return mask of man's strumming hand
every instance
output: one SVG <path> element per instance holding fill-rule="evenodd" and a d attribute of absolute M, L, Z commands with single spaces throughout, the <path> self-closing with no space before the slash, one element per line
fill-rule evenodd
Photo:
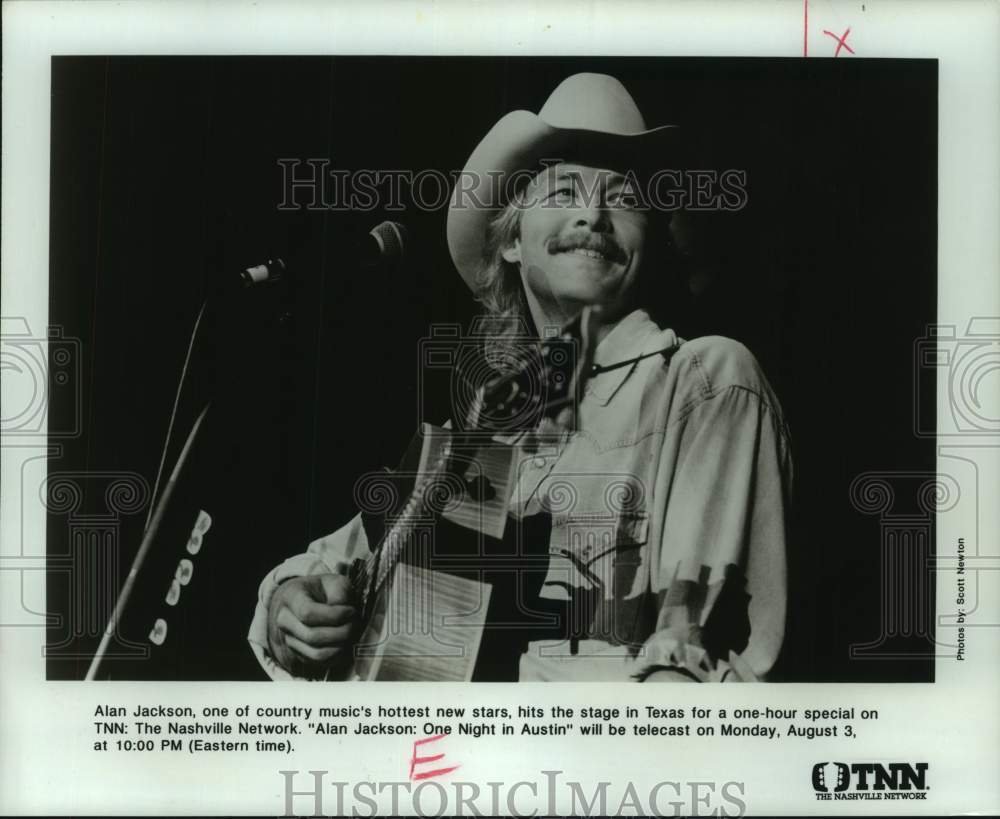
<path fill-rule="evenodd" d="M 278 663 L 291 673 L 302 676 L 318 676 L 323 669 L 348 663 L 358 614 L 348 580 L 343 574 L 325 573 L 292 578 L 282 583 L 275 592 L 270 602 L 268 616 L 268 639 L 271 652 Z"/>

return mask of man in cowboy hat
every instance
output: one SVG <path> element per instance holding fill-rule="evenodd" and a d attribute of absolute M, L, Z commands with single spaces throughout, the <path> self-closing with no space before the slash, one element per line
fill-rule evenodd
<path fill-rule="evenodd" d="M 509 511 L 522 519 L 545 511 L 552 515 L 548 567 L 540 597 L 570 606 L 576 622 L 562 639 L 529 642 L 518 662 L 520 680 L 736 681 L 764 678 L 778 655 L 784 636 L 786 588 L 785 543 L 792 470 L 788 435 L 778 402 L 750 352 L 734 341 L 713 336 L 685 342 L 650 318 L 660 311 L 649 295 L 667 275 L 659 250 L 665 238 L 652 228 L 658 214 L 638 205 L 636 190 L 658 161 L 670 160 L 676 133 L 674 126 L 648 129 L 630 94 L 614 77 L 580 73 L 560 83 L 538 114 L 517 110 L 501 118 L 473 152 L 453 194 L 446 227 L 450 254 L 462 278 L 490 312 L 523 320 L 540 335 L 589 308 L 597 343 L 593 373 L 569 428 L 547 438 L 553 445 L 526 453 L 519 465 Z M 370 549 L 359 518 L 276 568 L 264 581 L 248 640 L 271 677 L 316 676 L 333 664 L 343 675 L 358 617 L 342 567 Z"/>

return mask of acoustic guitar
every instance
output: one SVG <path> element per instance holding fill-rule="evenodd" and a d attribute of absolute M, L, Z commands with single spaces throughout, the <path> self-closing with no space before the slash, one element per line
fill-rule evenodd
<path fill-rule="evenodd" d="M 517 346 L 523 355 L 476 389 L 468 411 L 451 429 L 425 424 L 413 440 L 397 472 L 366 476 L 358 485 L 358 500 L 371 511 L 362 515 L 371 542 L 378 543 L 367 559 L 355 561 L 347 573 L 361 610 L 361 635 L 354 649 L 356 677 L 366 680 L 516 681 L 519 656 L 529 641 L 559 634 L 564 615 L 537 595 L 547 571 L 550 518 L 543 513 L 519 520 L 507 512 L 524 443 L 544 419 L 572 419 L 592 365 L 597 316 L 587 308 L 556 337 Z"/>

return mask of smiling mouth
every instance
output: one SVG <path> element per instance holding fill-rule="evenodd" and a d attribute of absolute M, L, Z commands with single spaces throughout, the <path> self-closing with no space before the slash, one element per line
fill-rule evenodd
<path fill-rule="evenodd" d="M 562 251 L 565 253 L 608 262 L 617 261 L 609 255 L 607 255 L 596 250 L 581 248 L 577 248 L 566 251 Z"/>

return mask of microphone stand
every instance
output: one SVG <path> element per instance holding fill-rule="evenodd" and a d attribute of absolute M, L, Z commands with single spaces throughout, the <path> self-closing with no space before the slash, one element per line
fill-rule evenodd
<path fill-rule="evenodd" d="M 159 498 L 148 514 L 141 542 L 98 647 L 85 676 L 86 681 L 94 680 L 131 596 L 136 580 L 157 535 L 177 482 L 211 404 L 210 400 L 203 408 L 194 422 L 172 472 Z M 195 321 L 181 372 L 153 490 L 155 500 L 172 438 L 174 425 L 193 352 L 206 311 L 213 297 L 209 296 L 202 304 Z M 280 280 L 286 271 L 286 264 L 281 258 L 269 259 L 266 263 L 248 267 L 241 271 L 238 280 L 243 289 Z"/>
<path fill-rule="evenodd" d="M 85 681 L 94 681 L 111 639 L 114 635 L 129 600 L 137 577 L 153 544 L 179 477 L 203 422 L 211 405 L 209 401 L 198 415 L 190 431 L 172 472 L 157 503 L 131 567 L 99 645 L 86 674 Z"/>

